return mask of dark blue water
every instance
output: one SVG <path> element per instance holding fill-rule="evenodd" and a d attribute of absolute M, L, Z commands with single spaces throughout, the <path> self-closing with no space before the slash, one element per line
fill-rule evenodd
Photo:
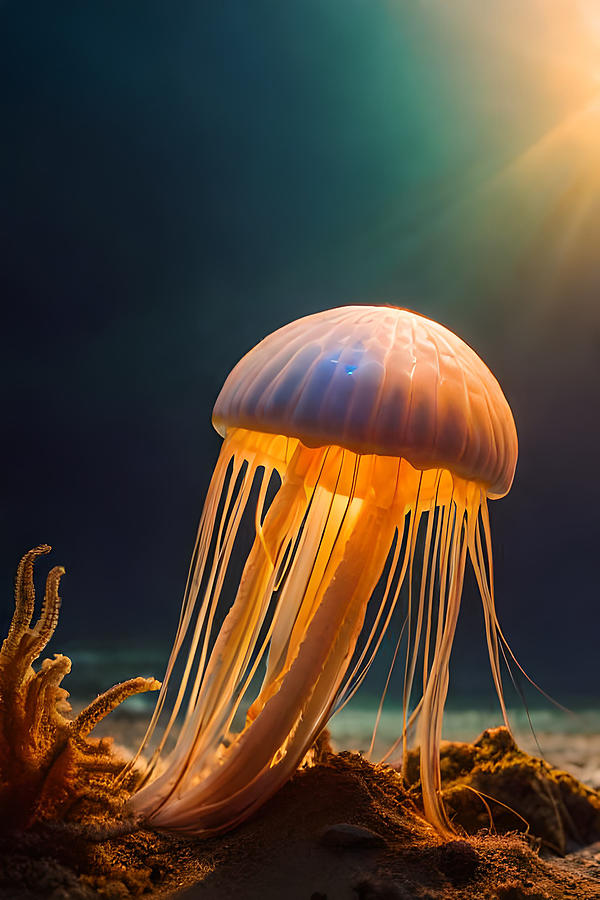
<path fill-rule="evenodd" d="M 79 707 L 113 684 L 137 675 L 162 677 L 169 648 L 112 647 L 74 645 L 66 650 L 74 666 L 65 682 L 74 707 Z M 528 746 L 535 743 L 533 733 L 560 735 L 600 735 L 600 713 L 595 698 L 580 694 L 562 698 L 569 711 L 556 707 L 533 689 L 529 689 L 525 702 L 508 682 L 506 686 L 510 725 Z M 486 669 L 481 674 L 481 684 L 469 694 L 451 684 L 445 715 L 443 737 L 449 740 L 473 740 L 486 728 L 502 725 L 502 716 L 489 673 Z M 377 673 L 373 673 L 366 685 L 331 721 L 330 727 L 337 747 L 366 751 L 370 745 L 383 685 L 378 683 Z M 383 754 L 394 742 L 403 728 L 400 698 L 401 673 L 397 674 L 396 683 L 392 683 L 383 708 L 375 743 L 375 756 Z M 149 718 L 157 694 L 149 693 L 129 698 L 116 716 L 144 720 Z M 110 733 L 109 719 L 103 731 Z"/>

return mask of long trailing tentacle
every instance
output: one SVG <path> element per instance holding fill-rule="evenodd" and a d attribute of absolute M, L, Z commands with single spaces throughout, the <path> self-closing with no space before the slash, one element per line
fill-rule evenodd
<path fill-rule="evenodd" d="M 316 490 L 323 464 L 323 453 L 302 448 L 264 516 L 260 511 L 267 494 L 264 484 L 258 490 L 259 510 L 255 515 L 255 541 L 245 566 L 235 602 L 224 620 L 204 666 L 198 666 L 189 715 L 184 722 L 176 747 L 166 761 L 166 771 L 145 786 L 133 801 L 134 810 L 147 810 L 154 823 L 178 821 L 183 829 L 195 807 L 202 810 L 198 831 L 212 830 L 211 822 L 233 824 L 238 811 L 255 803 L 260 793 L 271 792 L 298 764 L 315 730 L 321 727 L 338 692 L 364 617 L 365 607 L 392 543 L 395 526 L 385 509 L 354 499 L 358 473 L 358 457 L 345 451 L 337 453 L 326 478 L 331 495 L 326 506 L 318 506 Z M 233 718 L 271 642 L 273 653 L 262 688 L 240 734 L 229 734 Z M 371 541 L 379 534 L 377 557 L 367 568 L 361 567 L 358 546 Z M 320 508 L 327 512 L 315 534 L 313 518 L 304 519 L 309 502 L 312 514 Z M 347 460 L 351 467 L 344 477 L 349 492 L 337 496 L 337 485 Z M 294 606 L 296 591 L 302 602 L 282 630 L 280 617 Z M 327 632 L 335 642 L 335 654 L 327 654 Z M 216 575 L 214 597 L 219 597 L 223 581 Z M 331 615 L 340 623 L 337 629 L 325 624 Z M 303 682 L 309 690 L 305 701 L 299 702 Z M 388 523 L 384 529 L 367 525 L 377 520 Z M 346 607 L 350 596 L 354 596 L 352 612 Z M 303 535 L 312 548 L 303 551 Z M 279 627 L 278 648 L 272 641 Z M 342 590 L 345 584 L 351 592 L 347 598 Z"/>
<path fill-rule="evenodd" d="M 433 496 L 426 507 L 427 522 L 421 576 L 418 613 L 412 655 L 408 669 L 408 685 L 405 681 L 406 702 L 410 705 L 414 676 L 417 660 L 421 647 L 421 635 L 425 606 L 426 595 L 428 599 L 425 648 L 426 656 L 429 637 L 432 596 L 434 582 L 433 571 L 436 555 L 436 543 L 434 542 L 433 556 L 431 550 L 438 492 L 441 475 L 441 469 L 435 475 L 435 488 Z M 379 704 L 368 752 L 368 758 L 372 753 L 374 748 L 376 736 L 387 692 L 402 640 L 405 629 L 409 622 L 408 615 L 400 631 L 393 654 L 386 681 Z M 403 731 L 402 735 L 403 745 L 406 741 L 412 718 L 403 712 Z M 429 594 L 425 594 L 429 585 Z M 418 490 L 416 502 L 418 503 Z"/>
<path fill-rule="evenodd" d="M 510 731 L 510 725 L 505 703 L 500 665 L 498 641 L 498 634 L 495 621 L 495 609 L 493 593 L 493 573 L 489 559 L 490 567 L 486 570 L 481 539 L 479 517 L 469 542 L 469 553 L 482 601 L 485 630 L 492 676 L 496 691 L 501 707 L 505 727 Z M 481 505 L 485 504 L 485 496 L 481 497 Z"/>
<path fill-rule="evenodd" d="M 372 732 L 371 739 L 368 750 L 366 754 L 367 759 L 371 759 L 374 748 L 375 742 L 384 704 L 391 679 L 408 620 L 406 616 L 399 633 L 385 683 L 380 700 Z"/>
<path fill-rule="evenodd" d="M 374 620 L 373 626 L 362 651 L 341 692 L 336 709 L 336 713 L 342 710 L 360 688 L 381 645 L 397 605 L 411 557 L 411 551 L 417 519 L 417 499 L 403 489 L 400 476 L 402 465 L 400 460 L 396 473 L 396 481 L 394 491 L 397 521 L 397 539 L 382 600 Z M 387 611 L 374 646 L 366 663 L 361 669 L 362 664 L 374 641 L 378 626 L 387 607 Z M 402 635 L 408 622 L 408 614 L 400 630 Z M 391 594 L 393 583 L 396 587 Z M 399 638 L 397 646 L 401 643 Z M 401 557 L 402 547 L 404 551 Z"/>
<path fill-rule="evenodd" d="M 434 656 L 426 687 L 420 719 L 420 765 L 423 800 L 426 817 L 441 834 L 451 835 L 452 831 L 441 797 L 441 780 L 439 766 L 439 756 L 442 718 L 448 683 L 448 663 L 458 615 L 465 555 L 464 540 L 462 536 L 464 524 L 457 510 L 450 550 L 448 555 L 449 573 L 448 593 L 443 621 L 439 622 L 441 638 L 438 651 Z"/>
<path fill-rule="evenodd" d="M 247 491 L 243 490 L 238 512 L 232 517 L 233 527 L 225 542 L 221 565 L 212 566 L 207 589 L 201 609 L 209 602 L 208 618 L 195 681 L 177 746 L 169 758 L 169 773 L 166 780 L 160 776 L 153 782 L 155 794 L 160 788 L 160 783 L 166 783 L 158 805 L 165 802 L 192 764 L 201 766 L 203 760 L 215 754 L 240 698 L 240 687 L 248 666 L 253 659 L 263 620 L 266 614 L 282 554 L 299 526 L 306 501 L 306 492 L 301 480 L 282 487 L 271 505 L 247 562 L 235 602 L 223 623 L 208 657 L 207 652 L 213 622 L 219 602 L 225 573 L 241 515 L 247 503 L 252 482 L 249 477 Z M 186 667 L 187 672 L 193 661 L 197 645 L 197 627 Z M 265 553 L 265 542 L 270 549 Z"/>
<path fill-rule="evenodd" d="M 401 563 L 399 565 L 399 556 L 402 544 L 401 535 L 398 533 L 395 551 L 383 596 L 382 602 L 377 612 L 373 626 L 362 651 L 341 692 L 336 709 L 336 713 L 341 711 L 350 701 L 361 686 L 367 674 L 384 638 L 397 605 L 400 594 L 404 581 L 409 561 L 410 541 L 406 541 Z M 387 611 L 374 645 L 373 644 L 379 623 L 387 607 Z M 364 658 L 371 651 L 366 663 L 361 668 Z M 410 524 L 405 530 L 410 536 Z M 392 587 L 395 581 L 395 587 L 392 594 Z M 401 630 L 406 627 L 404 623 Z"/>
<path fill-rule="evenodd" d="M 441 469 L 422 473 L 400 460 L 410 478 L 389 483 L 390 463 L 378 463 L 389 497 L 385 503 L 367 488 L 375 462 L 337 447 L 328 460 L 324 448 L 315 451 L 298 444 L 276 462 L 262 459 L 256 445 L 236 444 L 233 438 L 217 465 L 201 523 L 174 653 L 166 673 L 170 677 L 178 654 L 188 642 L 183 676 L 168 723 L 132 807 L 158 826 L 207 833 L 228 827 L 247 815 L 299 763 L 316 728 L 324 724 L 334 704 L 341 708 L 360 686 L 381 644 L 408 578 L 408 613 L 394 652 L 371 743 L 372 750 L 387 689 L 402 641 L 406 642 L 401 740 L 406 765 L 409 728 L 419 719 L 422 781 L 427 817 L 441 833 L 452 833 L 442 804 L 439 753 L 450 656 L 459 609 L 467 556 L 475 561 L 489 627 L 489 641 L 495 657 L 490 579 L 483 560 L 483 543 L 478 528 L 479 489 Z M 245 511 L 253 502 L 254 538 L 232 606 L 223 618 L 227 573 Z M 371 594 L 384 572 L 383 597 L 354 661 L 353 656 Z M 164 758 L 165 738 L 174 727 L 185 698 L 187 709 L 174 749 Z M 411 710 L 415 672 L 422 655 L 423 693 Z M 360 569 L 357 547 L 362 540 L 371 547 Z M 156 724 L 166 698 L 164 684 L 152 725 Z M 282 478 L 274 493 L 269 487 L 276 468 Z M 152 766 L 161 758 L 164 768 L 151 780 Z M 250 702 L 261 666 L 263 684 Z M 343 586 L 348 592 L 345 607 L 339 594 Z M 327 650 L 330 630 L 336 649 Z M 413 597 L 413 582 L 421 585 Z"/>
<path fill-rule="evenodd" d="M 216 567 L 214 563 L 209 576 L 206 597 L 210 602 L 200 657 L 197 663 L 196 677 L 189 697 L 186 722 L 193 713 L 196 706 L 204 673 L 214 621 L 222 591 L 227 569 L 240 523 L 254 483 L 255 468 L 250 465 L 244 476 L 241 489 L 231 516 L 225 537 L 220 546 Z M 270 473 L 265 469 L 258 471 L 259 494 L 263 495 L 263 488 L 268 481 Z M 193 659 L 196 652 L 199 631 L 197 625 L 189 652 L 189 660 Z M 261 528 L 260 542 L 264 550 L 265 540 Z"/>
<path fill-rule="evenodd" d="M 531 677 L 523 667 L 514 654 L 504 634 L 497 616 L 494 594 L 493 561 L 492 557 L 491 534 L 489 519 L 489 514 L 486 501 L 481 504 L 481 516 L 485 540 L 485 552 L 488 562 L 488 579 L 490 600 L 489 609 L 490 617 L 499 638 L 506 652 L 522 674 L 531 685 L 554 706 L 567 713 L 572 714 L 571 710 L 561 704 L 541 688 Z"/>
<path fill-rule="evenodd" d="M 294 627 L 297 623 L 299 612 L 307 589 L 313 578 L 318 554 L 322 551 L 322 538 L 332 511 L 334 492 L 327 492 L 321 483 L 321 477 L 329 455 L 329 450 L 325 450 L 315 482 L 307 501 L 305 516 L 296 543 L 295 551 L 288 564 L 288 575 L 282 588 L 277 614 L 269 649 L 268 661 L 261 693 L 276 681 L 285 664 Z M 254 703 L 249 712 L 250 718 L 254 715 L 256 707 Z"/>
<path fill-rule="evenodd" d="M 211 482 L 199 525 L 192 560 L 188 574 L 176 636 L 171 652 L 157 702 L 144 737 L 138 749 L 119 775 L 120 784 L 135 766 L 152 739 L 166 702 L 169 684 L 187 634 L 199 593 L 216 526 L 217 553 L 221 544 L 224 522 L 229 511 L 234 487 L 242 465 L 242 460 L 236 460 L 234 451 L 229 452 L 229 445 L 226 440 Z M 184 697 L 193 661 L 193 653 L 190 652 L 179 686 L 177 695 L 169 719 L 151 759 L 145 769 L 145 781 L 150 777 L 174 724 Z M 205 620 L 210 595 L 208 591 L 197 617 L 192 643 L 197 643 Z M 215 526 L 218 509 L 229 466 L 233 458 L 233 467 L 219 524 Z"/>
<path fill-rule="evenodd" d="M 415 516 L 411 534 L 410 556 L 408 578 L 407 646 L 405 656 L 405 666 L 402 699 L 402 736 L 403 758 L 406 762 L 408 756 L 407 735 L 407 723 L 409 712 L 410 690 L 410 682 L 409 675 L 411 660 L 412 601 L 413 575 L 414 558 L 422 511 L 419 503 L 419 499 L 422 482 L 422 473 L 420 473 L 415 502 Z M 418 647 L 412 651 L 413 656 L 417 652 Z"/>
<path fill-rule="evenodd" d="M 447 508 L 444 506 L 437 509 L 437 520 L 433 551 L 429 576 L 430 583 L 429 588 L 427 621 L 423 657 L 423 666 L 422 689 L 424 693 L 428 678 L 430 666 L 430 653 L 431 631 L 433 621 L 434 607 L 434 596 L 436 581 L 436 571 L 439 565 L 439 561 L 440 547 L 444 524 L 444 519 L 447 513 Z"/>
<path fill-rule="evenodd" d="M 440 608 L 438 614 L 438 632 L 435 651 L 428 676 L 420 718 L 421 780 L 426 817 L 441 834 L 451 835 L 453 831 L 443 804 L 440 765 L 440 748 L 443 713 L 448 689 L 450 656 L 459 612 L 468 549 L 473 539 L 478 515 L 479 503 L 478 487 L 470 484 L 465 498 L 454 497 L 452 522 L 449 527 L 447 544 L 443 550 L 443 567 L 447 574 L 441 573 Z M 448 583 L 445 602 L 442 600 Z"/>
<path fill-rule="evenodd" d="M 198 770 L 196 765 L 188 771 L 192 781 L 189 788 L 152 813 L 152 821 L 158 826 L 168 821 L 176 828 L 197 830 L 196 816 L 201 815 L 204 831 L 210 831 L 226 823 L 231 826 L 277 788 L 292 772 L 317 730 L 321 728 L 333 702 L 364 616 L 365 601 L 378 578 L 393 537 L 393 527 L 384 512 L 367 503 L 355 507 L 350 501 L 343 521 L 339 525 L 332 523 L 338 535 L 329 553 L 329 560 L 320 579 L 319 598 L 305 636 L 284 676 L 276 693 L 270 696 L 261 712 L 236 738 L 219 766 L 208 772 L 198 781 Z M 376 555 L 372 565 L 366 568 L 362 563 L 367 544 Z"/>

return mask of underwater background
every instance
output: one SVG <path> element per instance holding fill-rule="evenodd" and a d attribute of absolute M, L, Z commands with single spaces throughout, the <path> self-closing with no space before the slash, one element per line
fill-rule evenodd
<path fill-rule="evenodd" d="M 62 617 L 52 649 L 71 654 L 75 668 L 67 683 L 76 703 L 130 674 L 162 675 L 177 618 L 197 522 L 220 442 L 210 425 L 211 406 L 230 368 L 255 342 L 289 320 L 326 308 L 351 303 L 394 303 L 434 317 L 469 342 L 495 373 L 513 409 L 521 447 L 513 491 L 491 507 L 498 609 L 504 632 L 529 675 L 577 716 L 555 709 L 520 676 L 509 700 L 520 729 L 528 731 L 522 691 L 537 731 L 565 736 L 598 734 L 600 713 L 598 560 L 600 428 L 600 15 L 594 0 L 422 0 L 295 0 L 49 3 L 6 0 L 0 4 L 0 85 L 4 121 L 1 145 L 3 409 L 1 536 L 2 626 L 10 620 L 13 571 L 22 552 L 43 541 L 53 544 L 52 564 L 65 564 Z M 446 736 L 467 739 L 501 720 L 487 661 L 480 604 L 472 577 L 466 585 L 453 658 Z M 333 724 L 341 745 L 367 746 L 390 658 L 381 654 L 360 697 Z M 399 675 L 379 730 L 393 737 L 398 719 Z M 130 717 L 144 717 L 146 698 L 129 700 Z"/>

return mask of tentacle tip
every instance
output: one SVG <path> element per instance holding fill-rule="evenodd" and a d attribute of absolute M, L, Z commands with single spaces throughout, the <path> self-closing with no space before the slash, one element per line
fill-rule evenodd
<path fill-rule="evenodd" d="M 156 691 L 160 690 L 162 686 L 161 682 L 154 678 L 145 678 L 146 684 L 146 691 Z"/>

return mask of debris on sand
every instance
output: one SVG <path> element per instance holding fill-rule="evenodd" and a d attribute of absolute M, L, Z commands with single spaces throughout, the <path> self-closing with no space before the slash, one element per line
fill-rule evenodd
<path fill-rule="evenodd" d="M 445 842 L 424 820 L 417 783 L 406 787 L 400 774 L 389 766 L 374 766 L 357 754 L 321 752 L 315 765 L 303 769 L 250 820 L 229 833 L 206 840 L 192 839 L 146 831 L 115 835 L 109 840 L 99 840 L 97 812 L 84 823 L 41 823 L 24 834 L 4 838 L 0 846 L 0 897 L 4 900 L 37 900 L 41 898 L 87 900 L 99 897 L 118 900 L 141 895 L 159 898 L 180 896 L 189 900 L 243 896 L 245 900 L 285 897 L 295 900 L 317 897 L 371 900 L 418 898 L 433 900 L 597 900 L 600 895 L 600 866 L 579 851 L 559 859 L 552 855 L 542 834 L 535 833 L 539 816 L 528 829 L 518 818 L 508 834 L 494 833 L 473 818 L 474 834 L 468 834 L 456 820 L 457 838 Z M 563 802 L 583 832 L 599 810 L 598 797 L 549 767 L 548 775 L 562 785 Z M 502 734 L 462 748 L 471 761 L 464 777 L 472 777 L 487 755 L 500 766 Z M 506 759 L 518 784 L 516 765 L 529 780 L 537 762 L 506 745 Z M 456 754 L 451 750 L 448 765 L 456 763 Z M 490 749 L 495 744 L 499 758 Z"/>

